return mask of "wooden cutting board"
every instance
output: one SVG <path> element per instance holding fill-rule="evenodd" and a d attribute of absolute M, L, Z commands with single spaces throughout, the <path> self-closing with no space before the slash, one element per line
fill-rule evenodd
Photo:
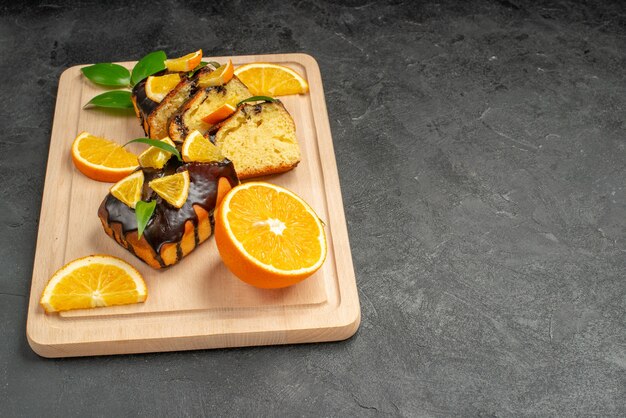
<path fill-rule="evenodd" d="M 291 172 L 262 179 L 288 188 L 303 197 L 326 223 L 329 252 L 323 267 L 312 277 L 292 287 L 279 290 L 258 289 L 241 282 L 228 271 L 221 262 L 212 237 L 177 265 L 162 271 L 154 270 L 126 251 L 105 234 L 97 215 L 97 209 L 111 185 L 90 180 L 75 169 L 71 160 L 70 147 L 78 132 L 85 131 L 123 143 L 144 135 L 137 118 L 94 109 L 82 108 L 92 97 L 106 90 L 91 83 L 81 75 L 80 66 L 71 67 L 61 75 L 53 125 L 34 265 L 27 324 L 28 341 L 35 352 L 44 357 L 62 357 L 317 342 L 347 339 L 355 333 L 360 321 L 360 309 L 330 129 L 319 67 L 313 57 L 303 54 L 283 54 L 208 58 L 221 63 L 231 57 L 235 65 L 253 62 L 274 62 L 291 67 L 307 79 L 310 86 L 309 94 L 280 97 L 294 119 L 302 155 L 302 162 Z M 108 254 L 122 258 L 137 268 L 146 280 L 149 295 L 145 303 L 132 305 L 83 310 L 47 315 L 38 303 L 44 287 L 55 271 L 70 261 L 91 254 Z M 138 153 L 146 146 L 134 144 L 132 150 Z M 120 63 L 131 69 L 134 62 Z"/>

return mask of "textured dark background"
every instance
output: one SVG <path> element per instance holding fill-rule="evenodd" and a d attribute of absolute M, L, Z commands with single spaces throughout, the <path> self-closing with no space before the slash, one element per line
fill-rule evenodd
<path fill-rule="evenodd" d="M 124 2 L 49 2 L 42 4 L 0 5 L 0 116 L 3 128 L 0 137 L 0 416 L 243 416 L 447 416 L 626 415 L 626 194 L 626 141 L 623 121 L 626 110 L 626 10 L 622 2 L 487 0 L 472 2 L 267 1 L 265 5 L 240 1 L 212 2 L 150 1 L 142 7 Z M 152 50 L 163 49 L 172 57 L 202 47 L 207 56 L 302 51 L 315 56 L 322 70 L 362 307 L 362 325 L 354 338 L 340 343 L 58 360 L 41 359 L 30 350 L 25 337 L 26 312 L 38 222 L 39 212 L 58 79 L 63 69 L 76 64 L 135 59 Z"/>

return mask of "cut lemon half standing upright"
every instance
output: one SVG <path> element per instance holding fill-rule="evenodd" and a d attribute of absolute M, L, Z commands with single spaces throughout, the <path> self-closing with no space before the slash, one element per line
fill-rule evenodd
<path fill-rule="evenodd" d="M 94 136 L 86 132 L 81 132 L 76 138 L 73 143 L 71 152 L 73 161 L 77 169 L 88 177 L 98 181 L 107 182 L 116 182 L 133 172 L 139 166 L 137 156 L 113 141 L 107 139 Z"/>
<path fill-rule="evenodd" d="M 141 154 L 138 159 L 139 163 L 142 167 L 147 167 L 152 168 L 159 169 L 163 168 L 172 155 L 170 152 L 163 150 L 157 147 L 152 146 L 147 149 Z M 173 147 L 175 147 L 174 142 L 168 137 L 161 139 L 161 141 L 164 142 Z"/>
<path fill-rule="evenodd" d="M 180 74 L 175 73 L 173 74 L 168 74 L 161 76 L 149 76 L 146 82 L 145 87 L 146 96 L 153 101 L 160 103 L 167 95 L 171 91 L 178 85 L 181 80 Z"/>
<path fill-rule="evenodd" d="M 208 139 L 203 136 L 200 131 L 194 130 L 186 137 L 182 147 L 182 157 L 184 162 L 208 162 L 221 161 L 225 158 L 218 148 Z"/>
<path fill-rule="evenodd" d="M 230 59 L 226 64 L 222 65 L 212 72 L 207 76 L 205 76 L 198 80 L 200 87 L 207 87 L 223 85 L 229 82 L 232 78 L 234 74 L 234 67 Z"/>
<path fill-rule="evenodd" d="M 190 179 L 188 171 L 183 171 L 178 173 L 158 178 L 149 182 L 149 187 L 162 198 L 176 208 L 181 208 L 185 203 L 188 197 L 190 183 Z"/>
<path fill-rule="evenodd" d="M 304 78 L 295 71 L 290 68 L 276 64 L 270 63 L 250 63 L 239 67 L 234 70 L 234 74 L 243 82 L 253 95 L 280 96 L 294 94 L 303 94 L 308 92 L 309 88 L 308 84 Z"/>
<path fill-rule="evenodd" d="M 197 67 L 200 63 L 202 58 L 202 49 L 178 58 L 165 60 L 164 63 L 166 67 L 169 71 L 178 72 L 183 72 L 190 71 Z"/>
<path fill-rule="evenodd" d="M 259 182 L 249 182 L 235 187 L 227 194 L 217 212 L 215 219 L 215 239 L 222 260 L 232 273 L 246 283 L 263 288 L 280 288 L 295 284 L 310 276 L 322 266 L 327 254 L 327 246 L 323 223 L 309 205 L 291 191 L 269 183 Z"/>
<path fill-rule="evenodd" d="M 145 283 L 139 272 L 133 267 L 121 259 L 105 255 L 93 255 L 72 261 L 60 269 L 52 276 L 41 297 L 40 303 L 47 313 L 61 311 L 137 303 L 146 301 L 147 291 Z"/>

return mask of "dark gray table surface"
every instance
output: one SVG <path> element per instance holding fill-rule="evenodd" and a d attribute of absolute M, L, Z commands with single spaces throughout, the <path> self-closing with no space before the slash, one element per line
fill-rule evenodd
<path fill-rule="evenodd" d="M 211 2 L 151 1 L 142 7 L 125 2 L 50 2 L 26 5 L 3 2 L 0 8 L 0 117 L 4 126 L 0 138 L 0 416 L 408 416 L 626 416 L 626 145 L 624 121 L 626 109 L 626 8 L 619 2 L 488 0 L 474 2 L 326 1 Z M 77 64 L 135 59 L 152 50 L 163 49 L 172 57 L 199 48 L 208 56 L 305 51 L 315 57 L 321 67 L 341 183 L 362 310 L 362 326 L 352 339 L 336 343 L 54 360 L 41 359 L 29 349 L 24 332 L 38 224 L 40 208 L 58 77 L 64 69 Z"/>

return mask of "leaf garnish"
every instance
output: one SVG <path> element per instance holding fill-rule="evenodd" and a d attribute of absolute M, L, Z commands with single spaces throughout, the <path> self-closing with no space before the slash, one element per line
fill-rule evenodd
<path fill-rule="evenodd" d="M 146 55 L 140 60 L 137 63 L 133 68 L 130 81 L 132 86 L 136 85 L 139 82 L 147 77 L 165 69 L 166 67 L 164 62 L 167 58 L 164 51 L 156 51 Z"/>
<path fill-rule="evenodd" d="M 176 148 L 162 141 L 149 138 L 138 138 L 125 143 L 124 147 L 132 143 L 142 143 L 150 145 L 170 153 L 175 156 L 179 161 L 183 161 L 179 152 Z"/>
<path fill-rule="evenodd" d="M 156 205 L 156 200 L 152 200 L 148 202 L 142 201 L 137 202 L 135 208 L 135 212 L 137 224 L 138 239 L 140 239 L 148 223 L 154 212 Z"/>
<path fill-rule="evenodd" d="M 85 77 L 94 83 L 99 85 L 111 87 L 127 87 L 130 82 L 131 75 L 128 69 L 120 65 L 111 63 L 101 63 L 81 68 L 81 71 Z"/>
<path fill-rule="evenodd" d="M 206 62 L 201 61 L 195 68 L 187 73 L 188 78 L 190 78 L 194 76 L 196 72 L 207 65 L 209 64 Z"/>
<path fill-rule="evenodd" d="M 252 96 L 237 103 L 236 107 L 239 107 L 241 104 L 249 102 L 263 101 L 268 102 L 277 102 L 278 100 L 274 98 L 267 96 Z"/>
<path fill-rule="evenodd" d="M 121 109 L 134 108 L 131 99 L 131 91 L 116 90 L 103 93 L 92 98 L 84 107 L 92 106 L 106 108 L 116 108 Z"/>

